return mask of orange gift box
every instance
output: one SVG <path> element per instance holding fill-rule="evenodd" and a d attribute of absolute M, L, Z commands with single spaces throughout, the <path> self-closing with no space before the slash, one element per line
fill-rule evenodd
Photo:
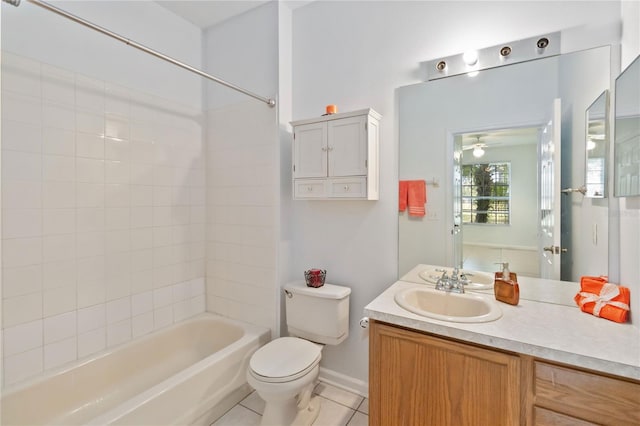
<path fill-rule="evenodd" d="M 582 311 L 590 314 L 616 322 L 623 323 L 627 321 L 630 299 L 630 290 L 626 287 L 614 284 L 608 282 L 606 277 L 593 277 L 583 276 L 580 281 L 581 291 L 574 298 L 574 299 Z"/>

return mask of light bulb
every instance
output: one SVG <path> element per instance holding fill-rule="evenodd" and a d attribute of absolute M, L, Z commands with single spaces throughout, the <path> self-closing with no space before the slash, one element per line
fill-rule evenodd
<path fill-rule="evenodd" d="M 478 59 L 478 52 L 475 50 L 470 50 L 472 51 L 468 51 L 463 54 L 463 61 L 469 66 L 471 66 L 477 63 Z"/>
<path fill-rule="evenodd" d="M 483 156 L 485 152 L 480 146 L 476 146 L 473 150 L 473 156 L 477 158 L 479 158 Z"/>

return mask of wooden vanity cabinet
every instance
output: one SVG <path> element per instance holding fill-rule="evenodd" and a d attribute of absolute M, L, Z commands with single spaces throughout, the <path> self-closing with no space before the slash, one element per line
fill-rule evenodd
<path fill-rule="evenodd" d="M 370 426 L 473 425 L 517 425 L 521 423 L 520 362 L 519 356 L 452 341 L 374 321 L 370 323 L 370 405 L 369 422 Z"/>
<path fill-rule="evenodd" d="M 605 375 L 539 360 L 530 360 L 533 366 L 533 376 L 531 393 L 532 418 L 530 423 L 534 425 L 589 425 L 593 424 L 608 425 L 640 425 L 640 382 Z"/>
<path fill-rule="evenodd" d="M 501 351 L 440 337 L 371 320 L 370 325 L 369 422 L 370 426 L 473 425 L 481 426 L 490 425 L 580 426 L 585 425 L 640 425 L 640 381 L 612 376 L 543 360 L 529 356 Z"/>

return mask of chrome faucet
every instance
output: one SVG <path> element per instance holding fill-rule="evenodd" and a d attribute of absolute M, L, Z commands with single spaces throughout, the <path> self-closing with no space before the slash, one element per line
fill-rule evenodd
<path fill-rule="evenodd" d="M 444 270 L 442 276 L 437 280 L 435 290 L 441 290 L 446 292 L 463 293 L 465 292 L 464 285 L 468 279 L 459 276 L 459 269 L 455 267 L 450 278 Z"/>

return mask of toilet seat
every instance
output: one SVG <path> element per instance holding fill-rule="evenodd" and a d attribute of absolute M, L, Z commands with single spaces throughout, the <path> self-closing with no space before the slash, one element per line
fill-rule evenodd
<path fill-rule="evenodd" d="M 289 382 L 304 376 L 314 369 L 318 364 L 321 358 L 321 346 L 306 340 L 294 337 L 283 337 L 274 340 L 257 350 L 251 358 L 249 363 L 251 375 L 257 380 L 264 382 L 275 383 Z"/>

